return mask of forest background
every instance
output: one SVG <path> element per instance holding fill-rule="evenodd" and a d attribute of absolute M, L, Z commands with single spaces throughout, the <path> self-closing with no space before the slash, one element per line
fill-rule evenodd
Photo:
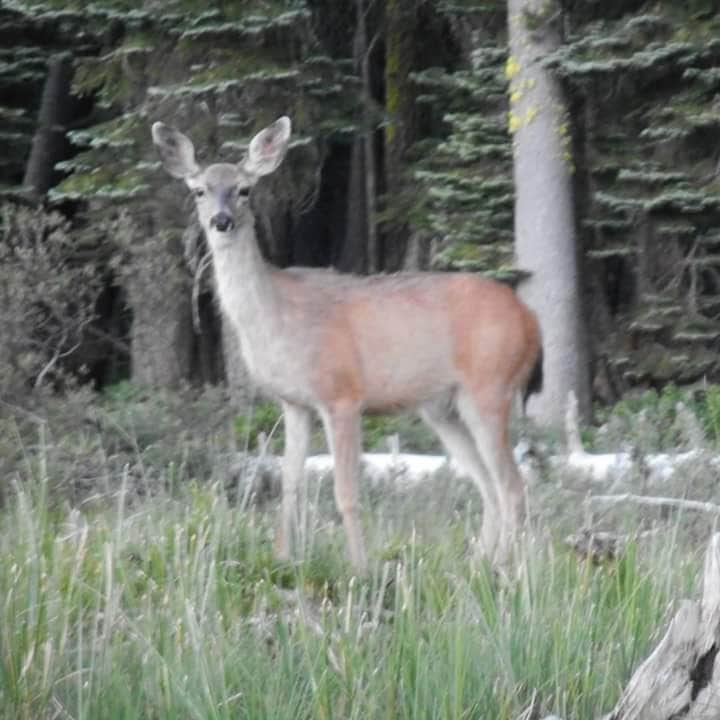
<path fill-rule="evenodd" d="M 11 1 L 0 7 L 0 32 L 3 42 L 0 76 L 3 210 L 0 390 L 7 397 L 44 384 L 60 388 L 69 375 L 100 389 L 130 378 L 137 385 L 171 387 L 227 382 L 237 404 L 248 400 L 249 391 L 233 337 L 217 311 L 204 243 L 182 189 L 161 172 L 147 127 L 160 118 L 190 133 L 205 160 L 238 159 L 250 135 L 282 113 L 293 117 L 295 138 L 284 168 L 253 194 L 263 252 L 275 265 L 331 265 L 343 271 L 364 272 L 416 269 L 473 270 L 516 282 L 529 271 L 513 247 L 513 136 L 523 119 L 513 114 L 512 67 L 508 45 L 508 8 L 504 2 L 264 0 L 230 3 L 108 1 L 92 3 Z M 711 1 L 687 2 L 568 2 L 553 4 L 531 33 L 550 27 L 559 39 L 540 67 L 561 83 L 574 219 L 573 238 L 580 262 L 583 347 L 593 399 L 612 404 L 631 389 L 716 381 L 718 373 L 720 255 L 718 10 Z M 537 233 L 532 250 L 538 256 L 548 252 L 556 238 Z"/>

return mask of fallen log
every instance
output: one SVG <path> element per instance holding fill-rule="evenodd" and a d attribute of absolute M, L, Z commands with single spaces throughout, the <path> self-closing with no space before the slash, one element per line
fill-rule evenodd
<path fill-rule="evenodd" d="M 699 461 L 704 461 L 714 466 L 720 465 L 720 458 L 710 456 L 703 448 L 700 436 L 702 431 L 696 427 L 697 421 L 689 410 L 678 402 L 677 412 L 684 420 L 688 436 L 694 438 L 691 450 L 677 453 L 654 453 L 636 457 L 632 452 L 590 453 L 585 450 L 580 435 L 577 402 L 574 392 L 570 390 L 565 418 L 566 454 L 549 458 L 550 466 L 560 470 L 569 470 L 585 477 L 591 482 L 602 483 L 622 481 L 633 476 L 637 472 L 642 471 L 649 485 L 661 483 L 680 471 L 684 471 Z"/>
<path fill-rule="evenodd" d="M 653 651 L 637 669 L 627 685 L 614 709 L 601 720 L 717 720 L 720 716 L 720 659 L 717 652 L 720 647 L 720 533 L 714 533 L 706 551 L 704 570 L 703 593 L 701 602 L 687 599 L 682 601 L 664 636 Z M 554 714 L 543 720 L 559 720 Z"/>
<path fill-rule="evenodd" d="M 605 716 L 604 720 L 670 720 L 681 718 L 692 720 L 708 720 L 720 717 L 720 662 L 717 657 L 718 645 L 720 638 L 720 533 L 715 533 L 711 539 L 705 557 L 703 596 L 701 602 L 686 599 L 682 602 L 665 635 L 656 648 L 636 671 L 612 712 Z"/>

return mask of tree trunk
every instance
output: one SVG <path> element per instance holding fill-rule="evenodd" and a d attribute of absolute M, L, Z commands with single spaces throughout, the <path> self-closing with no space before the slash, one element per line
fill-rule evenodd
<path fill-rule="evenodd" d="M 369 248 L 367 243 L 368 229 L 368 218 L 366 198 L 364 144 L 363 136 L 359 135 L 354 138 L 351 152 L 349 176 L 347 194 L 347 207 L 345 233 L 341 249 L 335 263 L 336 267 L 341 271 L 363 273 L 369 269 L 368 254 Z"/>
<path fill-rule="evenodd" d="M 184 262 L 180 238 L 170 233 L 159 234 L 151 232 L 151 228 L 142 229 L 135 227 L 134 240 L 130 247 L 132 272 L 126 278 L 128 303 L 132 311 L 131 342 L 131 373 L 133 381 L 141 385 L 174 387 L 190 379 L 193 351 L 192 288 Z"/>
<path fill-rule="evenodd" d="M 407 242 L 405 254 L 403 261 L 403 271 L 410 272 L 426 271 L 430 264 L 430 246 L 426 239 L 418 232 L 410 233 Z"/>
<path fill-rule="evenodd" d="M 377 272 L 379 266 L 378 247 L 378 237 L 376 216 L 377 168 L 375 149 L 375 124 L 373 120 L 374 112 L 370 67 L 371 57 L 374 41 L 368 44 L 367 31 L 367 12 L 365 0 L 357 0 L 357 32 L 355 48 L 356 64 L 361 76 L 363 92 L 363 131 L 361 141 L 363 156 L 362 164 L 364 185 L 365 220 L 367 237 L 367 270 L 371 273 Z"/>
<path fill-rule="evenodd" d="M 30 154 L 25 170 L 23 183 L 32 199 L 38 201 L 53 184 L 56 175 L 54 166 L 64 155 L 66 126 L 72 115 L 72 104 L 69 99 L 73 72 L 72 56 L 67 52 L 53 56 L 49 61 L 48 72 L 43 91 L 38 118 L 38 125 L 33 138 Z"/>
<path fill-rule="evenodd" d="M 387 238 L 383 250 L 383 267 L 388 270 L 399 270 L 403 265 L 409 232 L 407 224 L 402 216 L 402 202 L 397 203 L 403 188 L 403 173 L 405 166 L 407 150 L 415 139 L 415 91 L 410 79 L 410 74 L 415 66 L 415 48 L 417 24 L 416 0 L 386 0 L 385 64 L 385 109 L 388 117 L 385 130 L 385 194 L 388 206 L 395 206 L 392 219 L 387 224 Z"/>
<path fill-rule="evenodd" d="M 190 296 L 189 290 L 173 292 L 161 300 L 150 302 L 149 297 L 157 287 L 150 290 L 144 282 L 132 281 L 129 288 L 133 313 L 131 337 L 131 361 L 133 381 L 141 385 L 154 386 L 176 387 L 189 379 L 191 364 L 192 332 Z"/>
<path fill-rule="evenodd" d="M 515 198 L 515 240 L 518 265 L 533 274 L 520 288 L 520 294 L 538 314 L 543 332 L 544 362 L 544 386 L 541 394 L 530 399 L 527 413 L 543 424 L 561 426 L 567 392 L 573 389 L 578 399 L 581 418 L 587 418 L 590 410 L 589 376 L 579 267 L 579 252 L 576 241 L 572 175 L 573 165 L 568 115 L 561 84 L 538 62 L 549 52 L 556 48 L 560 41 L 557 18 L 561 15 L 557 0 L 508 0 L 510 55 L 507 65 L 507 74 L 510 81 L 510 130 L 513 135 Z"/>
<path fill-rule="evenodd" d="M 347 210 L 344 243 L 336 264 L 340 270 L 375 273 L 378 269 L 378 248 L 376 214 L 376 167 L 374 133 L 374 112 L 370 68 L 370 58 L 373 42 L 368 46 L 367 31 L 367 9 L 365 0 L 355 0 L 356 26 L 353 54 L 355 69 L 362 82 L 362 108 L 361 115 L 362 129 L 355 137 L 351 151 L 350 168 L 347 196 Z"/>

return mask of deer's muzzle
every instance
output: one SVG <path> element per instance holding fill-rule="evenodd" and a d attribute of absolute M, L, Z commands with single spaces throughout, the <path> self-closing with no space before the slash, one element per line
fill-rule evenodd
<path fill-rule="evenodd" d="M 232 218 L 228 213 L 220 212 L 213 216 L 210 221 L 210 226 L 216 228 L 220 232 L 225 232 L 234 229 L 234 222 Z"/>

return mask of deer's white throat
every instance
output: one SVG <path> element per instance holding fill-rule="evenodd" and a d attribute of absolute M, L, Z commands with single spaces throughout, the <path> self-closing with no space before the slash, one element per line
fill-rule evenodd
<path fill-rule="evenodd" d="M 278 325 L 281 315 L 276 291 L 273 285 L 269 268 L 262 256 L 255 235 L 254 228 L 245 226 L 237 229 L 231 233 L 220 233 L 215 230 L 209 231 L 208 238 L 211 249 L 221 307 L 234 327 L 241 342 L 242 353 L 252 374 L 262 361 L 256 355 L 264 354 L 281 334 Z"/>

